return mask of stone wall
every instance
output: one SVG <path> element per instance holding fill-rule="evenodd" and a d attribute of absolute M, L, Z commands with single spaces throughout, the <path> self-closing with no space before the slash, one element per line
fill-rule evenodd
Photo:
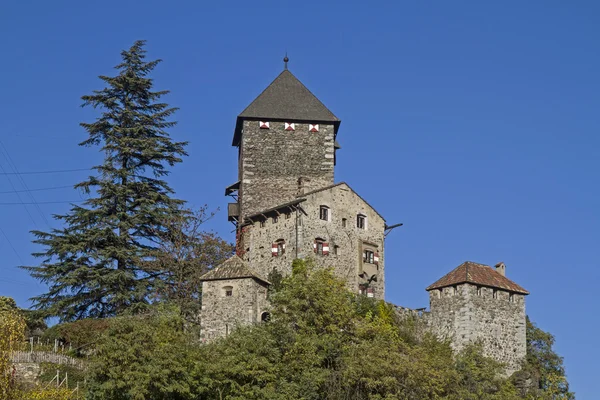
<path fill-rule="evenodd" d="M 294 199 L 298 193 L 298 179 L 302 176 L 306 192 L 334 184 L 334 125 L 319 123 L 319 132 L 309 132 L 309 123 L 295 123 L 295 131 L 285 131 L 284 122 L 270 121 L 270 129 L 260 129 L 258 121 L 244 120 L 243 131 L 239 155 L 239 179 L 241 183 L 239 193 L 241 212 L 241 221 L 245 217 Z"/>
<path fill-rule="evenodd" d="M 208 340 L 225 336 L 238 326 L 247 325 L 261 321 L 261 314 L 268 309 L 267 298 L 267 287 L 265 283 L 252 278 L 206 281 L 202 282 L 202 302 L 201 323 L 203 339 Z M 232 295 L 227 297 L 224 288 L 232 287 Z"/>
<path fill-rule="evenodd" d="M 13 363 L 15 370 L 15 376 L 18 381 L 24 383 L 31 385 L 38 383 L 38 379 L 41 373 L 41 365 L 38 363 Z"/>
<path fill-rule="evenodd" d="M 345 184 L 337 186 L 305 196 L 306 201 L 300 204 L 307 215 L 299 211 L 288 214 L 282 214 L 275 220 L 271 217 L 262 224 L 258 222 L 246 227 L 243 235 L 244 251 L 243 257 L 255 272 L 266 278 L 274 268 L 285 275 L 290 274 L 293 258 L 312 258 L 318 267 L 332 267 L 337 275 L 347 281 L 350 289 L 356 293 L 359 284 L 366 282 L 358 275 L 365 270 L 371 275 L 377 275 L 377 280 L 370 284 L 374 289 L 374 297 L 384 299 L 384 272 L 385 258 L 383 245 L 385 222 L 375 211 Z M 362 252 L 367 246 L 379 254 L 379 265 L 363 263 Z M 314 253 L 313 245 L 316 238 L 320 238 L 329 244 L 329 255 L 318 255 Z M 274 242 L 282 238 L 286 244 L 285 254 L 273 258 L 271 249 Z M 329 221 L 320 220 L 319 209 L 321 205 L 329 206 Z M 357 214 L 364 214 L 367 219 L 366 229 L 359 229 L 356 222 Z M 347 220 L 344 227 L 343 219 Z"/>
<path fill-rule="evenodd" d="M 508 374 L 518 370 L 521 362 L 526 355 L 526 325 L 525 302 L 524 296 L 519 294 L 512 294 L 506 291 L 468 284 L 462 284 L 455 287 L 447 287 L 441 290 L 430 290 L 430 309 L 429 322 L 432 329 L 440 338 L 451 338 L 454 350 L 459 351 L 468 343 L 479 342 L 483 345 L 484 354 L 506 364 Z"/>

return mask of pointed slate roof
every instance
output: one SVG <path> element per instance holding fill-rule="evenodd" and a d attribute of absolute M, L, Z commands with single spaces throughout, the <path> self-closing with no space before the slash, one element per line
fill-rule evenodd
<path fill-rule="evenodd" d="M 513 292 L 527 295 L 529 292 L 509 279 L 499 273 L 490 266 L 469 261 L 466 261 L 427 288 L 427 291 L 455 285 L 463 283 L 470 283 L 478 285 L 501 289 Z"/>
<path fill-rule="evenodd" d="M 283 120 L 288 121 L 327 122 L 334 123 L 336 132 L 340 122 L 338 118 L 286 68 L 237 118 L 236 128 L 232 145 L 237 146 L 241 135 L 241 120 L 246 119 Z"/>
<path fill-rule="evenodd" d="M 234 255 L 218 266 L 203 275 L 199 280 L 204 281 L 232 279 L 253 278 L 259 280 L 265 283 L 269 284 L 271 283 L 251 270 L 247 263 L 238 256 Z"/>

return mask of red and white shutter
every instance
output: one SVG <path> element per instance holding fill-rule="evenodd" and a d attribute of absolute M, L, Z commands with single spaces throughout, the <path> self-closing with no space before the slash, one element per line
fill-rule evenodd
<path fill-rule="evenodd" d="M 309 124 L 309 132 L 318 132 L 319 130 L 319 125 L 317 124 Z"/>
<path fill-rule="evenodd" d="M 288 131 L 294 131 L 295 129 L 295 124 L 293 123 L 287 123 L 287 122 L 283 125 L 285 126 L 285 130 Z"/>
<path fill-rule="evenodd" d="M 278 245 L 277 243 L 273 243 L 272 246 L 272 255 L 273 257 L 278 256 Z"/>
<path fill-rule="evenodd" d="M 270 125 L 271 124 L 267 121 L 259 121 L 259 125 L 260 129 L 269 129 Z"/>
<path fill-rule="evenodd" d="M 374 297 L 374 288 L 370 287 L 368 287 L 367 290 L 367 297 L 371 297 L 370 298 Z"/>
<path fill-rule="evenodd" d="M 325 242 L 324 244 L 323 242 L 323 255 L 328 255 L 329 253 L 329 243 Z"/>
<path fill-rule="evenodd" d="M 378 266 L 379 264 L 379 254 L 380 253 L 376 252 L 374 254 L 374 264 Z"/>
<path fill-rule="evenodd" d="M 313 244 L 313 248 L 315 255 L 317 252 L 317 241 L 315 240 Z"/>

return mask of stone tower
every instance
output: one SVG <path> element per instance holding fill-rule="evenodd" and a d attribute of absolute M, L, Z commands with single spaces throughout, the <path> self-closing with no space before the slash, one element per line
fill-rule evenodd
<path fill-rule="evenodd" d="M 520 369 L 520 364 L 526 356 L 526 329 L 525 296 L 530 293 L 506 277 L 504 263 L 500 263 L 494 268 L 468 260 L 427 288 L 430 299 L 430 323 L 432 329 L 440 338 L 451 339 L 454 350 L 459 351 L 470 343 L 481 342 L 484 354 L 506 364 L 507 375 Z"/>
<path fill-rule="evenodd" d="M 334 169 L 338 147 L 336 138 L 341 121 L 319 101 L 287 68 L 238 116 L 232 144 L 238 148 L 238 181 L 226 188 L 225 193 L 237 201 L 228 205 L 228 219 L 236 225 L 236 256 L 203 277 L 202 326 L 204 338 L 209 339 L 226 334 L 232 326 L 260 321 L 267 303 L 265 290 L 270 274 L 275 271 L 286 275 L 290 273 L 294 258 L 311 258 L 317 267 L 331 267 L 338 277 L 345 279 L 350 290 L 371 297 L 384 299 L 384 235 L 388 227 L 383 217 L 345 182 L 334 183 Z"/>
<path fill-rule="evenodd" d="M 227 188 L 228 193 L 238 190 L 238 204 L 230 207 L 230 218 L 242 221 L 249 215 L 284 203 L 295 198 L 302 191 L 307 192 L 333 184 L 337 132 L 341 121 L 330 111 L 286 68 L 237 118 L 232 145 L 238 147 L 238 182 Z"/>

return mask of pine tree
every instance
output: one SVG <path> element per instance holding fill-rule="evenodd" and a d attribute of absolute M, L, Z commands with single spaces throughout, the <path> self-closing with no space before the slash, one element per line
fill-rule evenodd
<path fill-rule="evenodd" d="M 80 146 L 100 146 L 105 158 L 102 165 L 94 167 L 97 174 L 74 186 L 93 196 L 81 206 L 74 205 L 66 215 L 54 216 L 65 225 L 50 232 L 33 231 L 35 242 L 46 249 L 33 255 L 44 259 L 39 266 L 24 267 L 32 276 L 49 285 L 48 292 L 32 299 L 36 308 L 45 311 L 48 316 L 57 316 L 63 321 L 92 317 L 106 317 L 115 315 L 127 309 L 143 308 L 161 284 L 161 272 L 148 267 L 148 262 L 155 252 L 159 234 L 170 217 L 179 215 L 183 201 L 172 198 L 174 192 L 163 179 L 170 172 L 166 169 L 182 161 L 187 143 L 172 141 L 167 131 L 177 123 L 170 120 L 176 109 L 158 100 L 169 91 L 152 91 L 154 81 L 148 76 L 161 60 L 145 61 L 144 41 L 136 41 L 130 49 L 122 52 L 122 62 L 115 67 L 119 72 L 115 77 L 99 76 L 108 86 L 83 97 L 83 106 L 90 106 L 103 110 L 94 123 L 80 123 L 90 136 Z"/>

